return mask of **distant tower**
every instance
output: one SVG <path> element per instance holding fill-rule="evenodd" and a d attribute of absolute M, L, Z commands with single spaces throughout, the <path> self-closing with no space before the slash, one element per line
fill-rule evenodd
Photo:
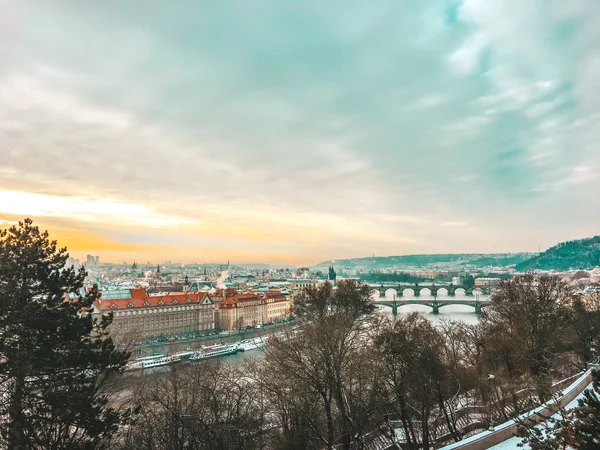
<path fill-rule="evenodd" d="M 158 264 L 156 268 L 156 273 L 159 274 L 161 273 L 160 267 Z"/>
<path fill-rule="evenodd" d="M 135 261 L 134 262 L 132 266 L 132 270 L 136 271 L 135 270 L 137 269 L 137 265 Z"/>
<path fill-rule="evenodd" d="M 189 280 L 187 274 L 185 277 L 184 283 L 187 287 L 189 284 Z"/>

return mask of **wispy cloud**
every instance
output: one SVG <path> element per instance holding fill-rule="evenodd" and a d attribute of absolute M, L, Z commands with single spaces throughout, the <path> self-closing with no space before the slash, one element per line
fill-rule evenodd
<path fill-rule="evenodd" d="M 106 223 L 116 225 L 127 225 L 157 227 L 173 227 L 193 223 L 193 220 L 175 216 L 156 213 L 146 206 L 129 202 L 98 198 L 72 197 L 64 197 L 26 192 L 0 190 L 0 213 L 25 216 L 46 217 L 57 217 L 70 218 L 85 222 Z"/>
<path fill-rule="evenodd" d="M 586 204 L 599 189 L 600 106 L 600 10 L 593 2 L 552 0 L 543 4 L 497 0 L 479 0 L 416 2 L 365 2 L 350 6 L 341 2 L 296 5 L 270 0 L 260 4 L 220 2 L 167 4 L 150 0 L 142 16 L 133 4 L 121 3 L 113 15 L 99 1 L 62 5 L 4 1 L 0 27 L 0 183 L 1 213 L 69 217 L 82 229 L 97 223 L 96 235 L 121 244 L 132 236 L 118 235 L 117 224 L 139 230 L 147 245 L 187 236 L 206 248 L 243 248 L 248 259 L 263 246 L 263 256 L 300 255 L 308 261 L 343 256 L 445 250 L 518 250 L 527 247 L 558 203 Z M 557 219 L 556 229 L 541 245 L 595 231 L 580 224 L 597 222 L 599 212 L 577 208 Z M 142 233 L 146 226 L 160 227 L 160 234 Z"/>

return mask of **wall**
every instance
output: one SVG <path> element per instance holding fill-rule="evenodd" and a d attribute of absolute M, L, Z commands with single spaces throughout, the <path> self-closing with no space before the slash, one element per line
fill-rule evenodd
<path fill-rule="evenodd" d="M 515 436 L 518 427 L 517 421 L 511 420 L 495 427 L 494 431 L 486 431 L 473 436 L 465 440 L 440 448 L 443 450 L 486 450 Z M 579 395 L 592 381 L 591 370 L 588 370 L 572 384 L 564 390 L 564 395 L 557 400 L 552 400 L 537 408 L 520 416 L 519 421 L 534 420 L 550 416 L 554 414 L 557 406 L 564 407 Z"/>

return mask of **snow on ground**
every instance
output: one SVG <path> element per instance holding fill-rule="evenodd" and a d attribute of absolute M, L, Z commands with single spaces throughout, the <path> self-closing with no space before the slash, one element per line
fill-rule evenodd
<path fill-rule="evenodd" d="M 503 450 L 522 449 L 526 449 L 531 448 L 527 445 L 520 447 L 518 445 L 523 439 L 519 437 L 514 437 L 490 448 L 490 450 Z M 578 406 L 578 400 L 583 398 L 585 390 L 593 388 L 591 383 L 573 400 L 564 408 L 567 410 L 571 410 Z M 558 413 L 552 417 L 559 419 L 561 415 Z"/>

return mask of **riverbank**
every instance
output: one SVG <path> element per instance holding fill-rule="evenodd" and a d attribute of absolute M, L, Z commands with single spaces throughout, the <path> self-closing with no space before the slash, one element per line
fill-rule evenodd
<path fill-rule="evenodd" d="M 180 340 L 172 342 L 164 342 L 143 344 L 133 351 L 132 357 L 136 357 L 149 356 L 155 353 L 171 354 L 191 349 L 198 348 L 209 343 L 233 343 L 242 340 L 267 335 L 293 324 L 294 321 L 277 324 L 269 325 L 259 329 L 254 328 L 250 329 L 234 330 L 226 331 L 211 335 L 185 340 Z"/>

